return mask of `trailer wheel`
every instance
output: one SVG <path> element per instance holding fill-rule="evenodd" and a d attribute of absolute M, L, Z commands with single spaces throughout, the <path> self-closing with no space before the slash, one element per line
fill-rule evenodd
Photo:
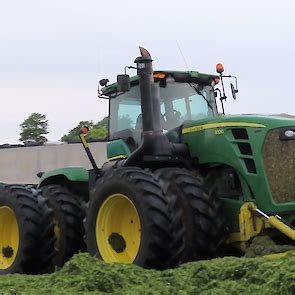
<path fill-rule="evenodd" d="M 85 248 L 83 239 L 84 231 L 83 222 L 84 216 L 84 211 L 79 202 L 78 197 L 74 194 L 65 186 L 57 184 L 50 185 L 46 185 L 41 188 L 43 197 L 48 198 L 48 205 L 53 211 L 54 232 L 56 240 L 54 246 L 55 250 L 54 263 L 57 266 L 61 266 L 74 255 Z"/>
<path fill-rule="evenodd" d="M 87 206 L 87 210 L 85 226 L 87 248 L 91 255 L 97 255 L 106 262 L 110 262 L 133 263 L 146 268 L 151 268 L 162 269 L 174 267 L 179 263 L 179 259 L 175 259 L 175 254 L 182 251 L 183 246 L 180 242 L 179 250 L 175 250 L 173 220 L 169 211 L 168 201 L 163 195 L 161 188 L 154 176 L 151 172 L 139 168 L 129 167 L 122 167 L 107 171 L 97 182 L 95 189 L 90 197 L 90 201 Z"/>
<path fill-rule="evenodd" d="M 162 186 L 166 187 L 167 195 L 169 197 L 177 195 L 179 207 L 183 212 L 183 222 L 185 229 L 185 247 L 182 262 L 193 261 L 203 259 L 208 259 L 222 255 L 225 245 L 227 234 L 225 219 L 221 206 L 221 202 L 211 194 L 208 193 L 204 187 L 201 177 L 197 178 L 187 169 L 175 168 L 163 168 L 156 171 Z"/>
<path fill-rule="evenodd" d="M 8 185 L 0 188 L 0 274 L 18 273 L 33 274 L 43 273 L 52 270 L 50 266 L 53 250 L 53 225 L 51 221 L 50 211 L 44 201 L 40 198 L 33 194 L 31 190 L 19 185 Z"/>

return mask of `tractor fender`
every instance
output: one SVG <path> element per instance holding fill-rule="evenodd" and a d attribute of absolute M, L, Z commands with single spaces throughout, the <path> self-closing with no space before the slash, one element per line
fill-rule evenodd
<path fill-rule="evenodd" d="M 57 169 L 47 172 L 45 172 L 42 176 L 40 181 L 38 185 L 38 189 L 39 188 L 47 184 L 55 184 L 63 182 L 88 182 L 89 180 L 89 174 L 87 170 L 85 168 L 81 167 L 66 167 L 68 168 L 63 168 Z"/>

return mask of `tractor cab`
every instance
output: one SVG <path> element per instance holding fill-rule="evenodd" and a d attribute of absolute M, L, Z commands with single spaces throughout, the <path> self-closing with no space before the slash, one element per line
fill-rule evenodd
<path fill-rule="evenodd" d="M 155 71 L 153 75 L 154 80 L 159 86 L 160 110 L 161 114 L 160 123 L 161 128 L 167 134 L 175 132 L 185 122 L 206 117 L 212 117 L 217 116 L 217 109 L 213 86 L 216 84 L 216 76 L 192 72 Z M 102 94 L 109 99 L 109 139 L 112 140 L 120 138 L 126 142 L 132 151 L 140 144 L 142 131 L 143 131 L 141 96 L 139 82 L 139 76 L 129 78 L 130 86 L 127 91 L 118 91 L 118 83 L 107 86 L 102 89 Z M 153 113 L 151 110 L 150 115 L 150 120 L 153 120 Z"/>

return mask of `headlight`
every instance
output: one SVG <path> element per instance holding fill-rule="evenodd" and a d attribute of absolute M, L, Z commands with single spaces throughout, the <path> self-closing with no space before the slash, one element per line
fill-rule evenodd
<path fill-rule="evenodd" d="M 282 140 L 294 140 L 295 138 L 295 127 L 285 127 L 281 129 L 280 130 L 279 135 L 279 139 Z"/>
<path fill-rule="evenodd" d="M 292 130 L 286 130 L 284 133 L 286 137 L 290 137 L 289 138 L 294 136 L 295 132 Z"/>

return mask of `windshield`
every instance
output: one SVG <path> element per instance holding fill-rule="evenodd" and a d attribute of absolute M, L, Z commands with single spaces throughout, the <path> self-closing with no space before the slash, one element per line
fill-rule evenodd
<path fill-rule="evenodd" d="M 210 86 L 205 86 L 194 84 L 179 82 L 170 82 L 164 87 L 160 87 L 160 104 L 162 116 L 162 129 L 170 130 L 181 125 L 186 121 L 207 117 L 212 117 L 217 115 L 217 109 L 214 96 L 213 88 Z M 115 98 L 110 100 L 110 135 L 125 129 L 134 129 L 140 131 L 142 130 L 141 111 L 140 90 L 139 85 L 131 87 L 130 91 L 129 91 L 120 95 Z"/>

